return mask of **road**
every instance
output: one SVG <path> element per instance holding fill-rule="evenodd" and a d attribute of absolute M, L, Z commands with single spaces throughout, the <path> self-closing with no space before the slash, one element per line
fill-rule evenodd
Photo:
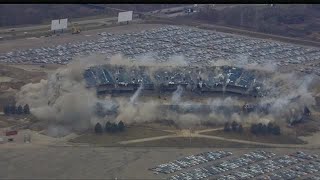
<path fill-rule="evenodd" d="M 0 34 L 11 33 L 14 31 L 10 31 L 13 29 L 16 30 L 13 32 L 20 32 L 37 31 L 42 30 L 47 29 L 45 30 L 50 30 L 51 23 L 46 25 L 42 25 L 28 26 L 20 28 L 14 28 L 4 29 L 0 29 Z M 96 23 L 102 23 L 102 24 L 113 20 L 113 21 L 117 20 L 117 17 L 111 17 L 109 18 L 104 18 L 96 19 L 84 20 L 72 22 L 72 23 L 76 23 L 80 25 Z M 70 24 L 70 21 L 69 22 Z"/>
<path fill-rule="evenodd" d="M 25 37 L 28 37 L 30 35 L 37 36 L 37 34 L 44 33 L 50 33 L 50 25 L 38 25 L 36 26 L 31 26 L 20 28 L 15 28 L 13 32 L 12 30 L 11 32 L 12 28 L 8 29 L 0 29 L 0 37 L 5 38 L 11 37 L 14 36 L 25 35 Z M 111 17 L 109 18 L 104 18 L 96 19 L 84 20 L 72 22 L 72 24 L 77 24 L 74 26 L 79 27 L 83 30 L 86 28 L 82 28 L 80 27 L 89 26 L 98 26 L 103 27 L 103 25 L 109 25 L 116 21 L 118 19 L 115 17 Z M 69 30 L 71 29 L 70 25 L 70 21 L 69 24 Z"/>
<path fill-rule="evenodd" d="M 194 5 L 188 5 L 176 7 L 161 9 L 155 11 L 145 12 L 139 12 L 135 11 L 134 14 L 135 14 L 133 23 L 141 21 L 139 18 L 138 14 L 143 15 L 143 21 L 147 21 L 151 18 L 152 19 L 161 19 L 179 25 L 181 23 L 171 19 L 177 16 L 184 16 L 189 15 L 183 11 L 185 10 L 183 9 L 193 7 L 197 11 L 198 11 L 207 6 L 214 9 L 221 10 L 225 8 L 239 6 L 248 6 L 241 4 L 229 5 L 225 5 L 219 4 L 215 5 L 201 4 L 203 5 L 198 5 L 195 8 Z M 34 37 L 47 36 L 53 34 L 50 30 L 50 24 L 43 25 L 39 25 L 23 27 L 15 28 L 0 28 L 0 40 L 11 39 L 17 39 L 21 38 Z M 80 20 L 75 19 L 74 21 L 69 19 L 69 27 L 65 32 L 71 32 L 71 23 L 83 31 L 97 29 L 105 28 L 111 26 L 115 26 L 117 23 L 117 17 L 102 17 L 94 19 Z M 94 5 L 102 8 L 109 9 L 119 11 L 126 11 L 125 9 L 113 8 L 106 5 Z M 180 12 L 167 14 L 167 12 L 172 11 L 176 11 L 181 10 Z M 201 25 L 203 23 L 196 22 L 197 26 Z M 265 6 L 264 4 L 254 5 L 255 6 Z M 226 29 L 230 31 L 231 27 Z M 221 27 L 215 29 L 221 29 Z M 244 30 L 238 30 L 239 32 Z"/>
<path fill-rule="evenodd" d="M 35 36 L 38 34 L 46 32 L 47 33 L 51 32 L 50 29 L 51 24 L 41 24 L 43 25 L 38 25 L 30 26 L 15 28 L 0 28 L 0 35 L 1 39 L 0 40 L 3 39 L 12 37 L 20 35 L 21 36 L 27 37 L 31 34 Z M 90 28 L 85 28 L 85 26 L 94 26 L 96 30 L 97 29 L 100 28 L 104 28 L 106 24 L 107 25 L 115 24 L 117 21 L 117 17 L 102 17 L 100 18 L 84 20 L 79 20 L 75 19 L 74 21 L 69 19 L 69 26 L 68 30 L 70 30 L 72 26 L 70 25 L 72 24 L 79 28 L 83 31 L 87 29 L 92 29 Z M 159 17 L 155 14 L 150 12 L 134 12 L 134 14 L 142 14 L 145 15 L 150 16 L 154 16 Z M 110 9 L 120 11 L 125 11 L 127 10 L 104 6 L 105 9 Z M 135 20 L 139 20 L 138 16 L 136 15 L 134 17 Z M 178 7 L 181 8 L 190 7 L 190 5 L 186 5 L 188 6 Z M 165 10 L 168 11 L 175 8 L 169 8 Z"/>

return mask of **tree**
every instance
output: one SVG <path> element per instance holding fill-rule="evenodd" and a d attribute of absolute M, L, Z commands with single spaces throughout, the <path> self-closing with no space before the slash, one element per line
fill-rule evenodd
<path fill-rule="evenodd" d="M 112 124 L 108 121 L 105 126 L 105 130 L 106 132 L 110 132 L 111 130 L 111 126 Z"/>
<path fill-rule="evenodd" d="M 94 129 L 96 134 L 102 134 L 103 130 L 101 125 L 102 124 L 98 123 L 95 125 L 95 129 Z"/>
<path fill-rule="evenodd" d="M 269 122 L 267 126 L 268 132 L 268 133 L 272 133 L 273 132 L 274 124 L 271 122 Z"/>
<path fill-rule="evenodd" d="M 19 115 L 23 114 L 23 109 L 21 105 L 19 105 L 17 109 L 17 114 L 19 114 Z"/>
<path fill-rule="evenodd" d="M 121 120 L 118 124 L 118 127 L 119 131 L 124 131 L 125 126 L 123 122 Z"/>
<path fill-rule="evenodd" d="M 11 105 L 10 108 L 10 113 L 12 114 L 16 114 L 16 106 L 15 105 Z"/>
<path fill-rule="evenodd" d="M 261 134 L 265 134 L 264 135 L 268 133 L 268 130 L 267 125 L 263 124 L 262 125 L 260 130 Z"/>
<path fill-rule="evenodd" d="M 112 123 L 111 126 L 111 132 L 113 133 L 118 131 L 118 127 L 116 123 Z"/>
<path fill-rule="evenodd" d="M 238 128 L 238 123 L 234 121 L 233 121 L 231 125 L 232 131 L 236 132 Z"/>
<path fill-rule="evenodd" d="M 4 109 L 3 111 L 5 115 L 9 115 L 10 113 L 10 108 L 7 104 L 6 106 L 5 104 Z"/>
<path fill-rule="evenodd" d="M 231 130 L 230 126 L 228 122 L 227 121 L 224 125 L 224 130 L 225 132 L 229 132 Z"/>
<path fill-rule="evenodd" d="M 29 106 L 30 105 L 26 104 L 23 109 L 24 114 L 30 114 L 30 111 Z"/>
<path fill-rule="evenodd" d="M 241 133 L 243 132 L 243 126 L 240 124 L 238 128 L 238 132 Z"/>
<path fill-rule="evenodd" d="M 306 105 L 304 108 L 304 115 L 309 116 L 311 115 L 311 113 L 308 107 Z"/>
<path fill-rule="evenodd" d="M 251 133 L 253 134 L 257 134 L 258 132 L 258 125 L 256 124 L 252 124 L 250 130 Z"/>
<path fill-rule="evenodd" d="M 281 134 L 280 129 L 280 128 L 277 124 L 275 127 L 274 125 L 273 132 L 272 134 L 276 135 L 280 135 Z"/>

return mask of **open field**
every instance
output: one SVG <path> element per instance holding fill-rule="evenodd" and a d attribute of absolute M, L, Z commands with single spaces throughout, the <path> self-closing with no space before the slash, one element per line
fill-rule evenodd
<path fill-rule="evenodd" d="M 320 122 L 318 121 L 319 115 L 314 115 L 313 119 L 315 120 L 311 121 L 310 121 L 306 123 L 297 124 L 295 127 L 295 132 L 297 135 L 298 136 L 309 136 L 316 132 L 318 132 L 320 129 Z"/>
<path fill-rule="evenodd" d="M 101 135 L 99 135 L 92 133 L 85 134 L 78 137 L 74 139 L 70 140 L 70 142 L 77 143 L 83 143 L 92 144 L 100 146 L 115 146 L 119 145 L 118 142 L 149 137 L 162 136 L 166 135 L 171 134 L 171 133 L 159 130 L 148 128 L 137 126 L 133 126 L 126 128 L 125 132 L 118 132 L 113 134 L 109 133 L 105 133 Z"/>
<path fill-rule="evenodd" d="M 2 78 L 1 77 L 5 77 L 7 81 L 0 81 L 0 111 L 2 111 L 4 105 L 6 104 L 15 103 L 15 93 L 24 85 L 28 83 L 33 83 L 38 82 L 42 79 L 47 79 L 47 73 L 44 72 L 44 68 L 41 70 L 37 71 L 25 70 L 21 68 L 7 65 L 0 64 L 0 80 Z"/>
<path fill-rule="evenodd" d="M 306 143 L 302 140 L 296 137 L 287 135 L 281 135 L 277 136 L 273 135 L 258 135 L 258 136 L 251 134 L 249 129 L 248 128 L 244 128 L 244 132 L 242 134 L 235 132 L 225 132 L 222 130 L 213 131 L 202 133 L 201 134 L 216 136 L 218 136 L 233 139 L 247 140 L 250 141 L 267 143 L 282 144 L 302 144 Z"/>
<path fill-rule="evenodd" d="M 23 83 L 33 82 L 37 82 L 41 80 L 42 79 L 46 78 L 46 73 L 42 72 L 39 72 L 23 70 L 23 69 L 11 66 L 0 64 L 0 75 L 5 77 L 9 77 L 11 81 L 15 80 L 16 81 L 20 81 Z"/>
<path fill-rule="evenodd" d="M 168 162 L 179 158 L 198 153 L 209 151 L 215 151 L 220 150 L 231 151 L 235 156 L 255 150 L 255 148 L 233 148 L 229 149 L 219 148 L 146 148 L 112 148 L 90 147 L 29 147 L 28 145 L 14 148 L 0 148 L 0 177 L 2 179 L 8 178 L 15 179 L 27 178 L 32 179 L 36 178 L 43 179 L 51 178 L 64 179 L 68 178 L 77 179 L 112 179 L 116 178 L 121 179 L 156 179 L 170 177 L 164 174 L 155 175 L 147 169 L 160 164 Z M 274 149 L 264 149 L 281 155 L 291 153 L 297 151 L 298 149 L 276 148 Z M 299 149 L 311 153 L 319 153 L 319 149 Z"/>
<path fill-rule="evenodd" d="M 126 145 L 126 146 L 133 147 L 170 147 L 191 148 L 197 148 L 201 147 L 206 148 L 254 148 L 259 148 L 264 147 L 266 146 L 258 145 L 244 144 L 240 143 L 230 142 L 227 141 L 203 138 L 194 137 L 190 138 L 186 137 L 179 137 L 175 138 L 169 138 L 157 140 L 142 142 L 134 143 Z"/>
<path fill-rule="evenodd" d="M 116 134 L 105 133 L 102 135 L 97 135 L 90 132 L 79 136 L 68 141 L 73 145 L 81 145 L 107 146 L 130 147 L 182 147 L 186 148 L 195 147 L 218 147 L 225 148 L 248 147 L 288 147 L 292 147 L 301 145 L 305 143 L 304 141 L 295 137 L 287 135 L 275 136 L 272 135 L 268 136 L 255 136 L 245 131 L 240 137 L 238 133 L 225 133 L 221 128 L 211 129 L 205 128 L 191 131 L 189 130 L 170 129 L 161 131 L 163 130 L 158 127 L 165 127 L 159 124 L 157 129 L 146 126 L 137 126 L 130 127 L 124 132 L 114 133 Z M 151 125 L 154 126 L 156 122 Z"/>

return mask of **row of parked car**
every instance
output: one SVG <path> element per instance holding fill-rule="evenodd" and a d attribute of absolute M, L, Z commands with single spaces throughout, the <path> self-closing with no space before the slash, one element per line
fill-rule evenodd
<path fill-rule="evenodd" d="M 183 172 L 172 176 L 168 178 L 171 180 L 185 180 L 198 179 L 209 178 L 209 177 L 224 173 L 244 166 L 250 165 L 257 162 L 268 159 L 275 156 L 276 154 L 267 151 L 261 150 L 256 150 L 258 151 L 253 151 L 245 154 L 238 157 L 232 158 L 222 162 L 212 165 L 204 166 L 206 167 L 197 168 L 187 172 Z"/>
<path fill-rule="evenodd" d="M 320 159 L 318 155 L 314 154 L 309 154 L 299 151 L 288 155 L 278 156 L 276 158 L 274 153 L 263 151 L 258 151 L 245 154 L 237 158 L 233 158 L 223 162 L 194 169 L 190 171 L 186 172 L 182 172 L 176 175 L 171 176 L 167 179 L 174 180 L 186 180 L 197 179 L 212 178 L 220 180 L 242 180 L 255 178 L 261 180 L 295 179 L 317 179 L 320 171 Z"/>
<path fill-rule="evenodd" d="M 167 174 L 179 171 L 185 168 L 191 167 L 208 162 L 209 162 L 226 157 L 232 155 L 232 153 L 227 151 L 209 151 L 211 152 L 206 152 L 194 155 L 191 155 L 174 161 L 163 164 L 161 164 L 153 168 L 151 168 L 149 169 L 156 172 L 154 173 L 162 173 Z"/>
<path fill-rule="evenodd" d="M 320 49 L 287 44 L 278 42 L 246 37 L 236 36 L 229 34 L 191 28 L 175 26 L 165 26 L 160 28 L 133 33 L 121 34 L 99 33 L 100 37 L 95 40 L 75 42 L 52 46 L 20 50 L 0 54 L 0 62 L 21 63 L 55 63 L 66 64 L 76 56 L 84 56 L 97 53 L 105 54 L 106 57 L 110 57 L 116 54 L 122 54 L 130 59 L 135 60 L 141 59 L 141 57 L 148 56 L 153 58 L 159 62 L 169 61 L 172 57 L 179 55 L 183 56 L 187 62 L 207 65 L 220 60 L 226 60 L 236 64 L 251 63 L 269 63 L 274 62 L 281 66 L 289 63 L 296 64 L 305 64 L 306 62 L 319 60 Z"/>
<path fill-rule="evenodd" d="M 294 166 L 288 169 L 284 169 L 275 173 L 272 173 L 268 175 L 259 177 L 258 179 L 261 180 L 269 180 L 288 179 L 302 179 L 302 178 L 311 174 L 315 174 L 315 173 L 320 172 L 320 163 L 311 161 L 311 162 L 302 163 Z M 310 177 L 319 177 L 320 174 L 316 174 Z M 309 176 L 308 178 L 305 179 L 309 179 Z"/>
<path fill-rule="evenodd" d="M 235 171 L 233 171 L 226 175 L 221 175 L 217 178 L 222 180 L 227 179 L 235 179 L 233 180 L 242 179 L 248 179 L 261 176 L 261 175 L 275 171 L 292 165 L 304 162 L 304 161 L 305 160 L 286 155 L 282 156 L 267 160 L 254 164 L 248 166 Z"/>

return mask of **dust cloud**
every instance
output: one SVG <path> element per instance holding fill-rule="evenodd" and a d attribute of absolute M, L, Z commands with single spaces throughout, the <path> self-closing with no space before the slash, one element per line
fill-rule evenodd
<path fill-rule="evenodd" d="M 311 106 L 315 104 L 315 99 L 309 88 L 313 81 L 313 76 L 298 76 L 294 74 L 282 74 L 277 72 L 275 67 L 248 63 L 247 58 L 242 56 L 237 62 L 229 62 L 221 60 L 214 62 L 212 66 L 233 65 L 250 69 L 272 72 L 265 82 L 269 92 L 267 96 L 262 98 L 257 98 L 255 104 L 260 105 L 271 104 L 271 113 L 267 114 L 268 115 L 255 112 L 245 115 L 241 111 L 244 102 L 234 97 L 209 98 L 206 103 L 198 103 L 184 100 L 182 96 L 185 90 L 180 85 L 177 90 L 172 93 L 171 102 L 164 104 L 155 98 L 147 101 L 139 101 L 139 97 L 143 94 L 143 84 L 137 90 L 130 98 L 120 97 L 114 97 L 98 98 L 95 91 L 87 88 L 82 74 L 84 70 L 90 66 L 104 64 L 131 66 L 152 66 L 150 73 L 158 68 L 168 68 L 180 66 L 189 66 L 182 56 L 173 56 L 170 61 L 163 63 L 158 63 L 151 55 L 142 57 L 135 61 L 125 58 L 121 55 L 116 55 L 108 59 L 101 55 L 87 57 L 78 57 L 69 64 L 48 75 L 48 80 L 42 80 L 38 83 L 32 83 L 24 85 L 16 96 L 17 104 L 29 104 L 31 108 L 31 113 L 40 119 L 48 122 L 50 134 L 64 134 L 70 131 L 78 131 L 85 130 L 92 127 L 97 122 L 103 123 L 110 121 L 116 122 L 123 121 L 127 124 L 139 122 L 149 122 L 163 120 L 172 120 L 182 128 L 186 128 L 195 126 L 210 122 L 216 124 L 232 121 L 247 123 L 259 122 L 266 123 L 277 120 L 278 121 L 284 119 L 282 114 L 288 114 L 293 109 L 301 110 L 306 106 Z M 101 104 L 102 111 L 111 112 L 98 116 L 96 112 L 97 107 L 97 103 Z M 176 105 L 183 110 L 182 113 L 171 109 L 172 105 Z M 207 108 L 206 113 L 201 113 L 202 110 Z M 200 75 L 206 77 L 205 72 Z"/>

